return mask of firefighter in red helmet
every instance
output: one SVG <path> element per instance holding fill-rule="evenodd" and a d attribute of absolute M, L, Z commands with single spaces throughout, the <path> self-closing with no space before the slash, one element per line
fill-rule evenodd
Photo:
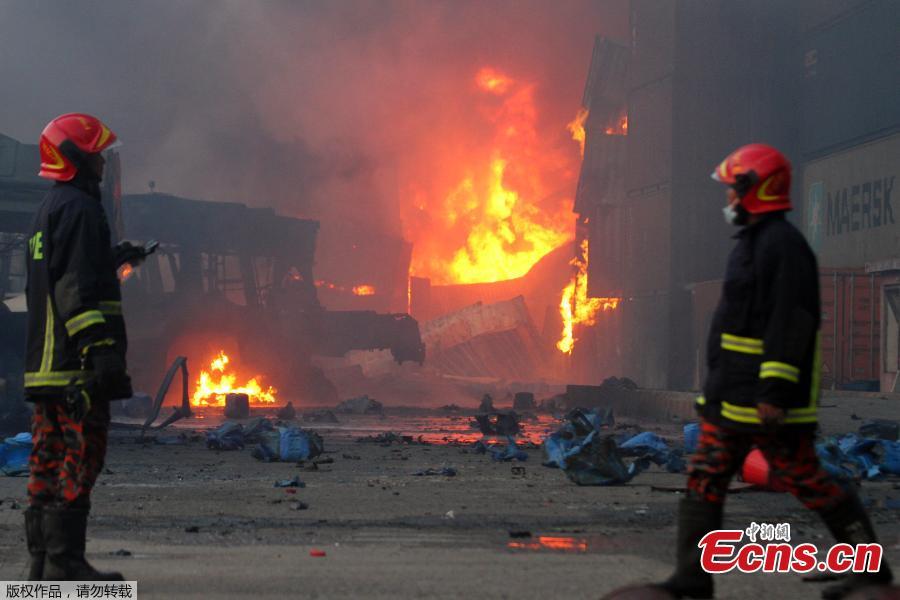
<path fill-rule="evenodd" d="M 130 397 L 132 392 L 125 361 L 126 343 L 115 251 L 111 246 L 111 234 L 99 196 L 105 161 L 102 154 L 116 142 L 116 135 L 100 120 L 87 114 L 67 114 L 52 120 L 43 131 L 40 140 L 41 169 L 38 175 L 54 181 L 35 217 L 27 254 L 27 294 L 28 314 L 25 382 L 26 399 L 34 403 L 33 438 L 28 489 L 29 505 L 25 512 L 27 543 L 31 558 L 29 578 L 33 580 L 122 580 L 120 573 L 100 573 L 85 561 L 85 535 L 91 491 L 105 460 L 111 400 Z"/>
<path fill-rule="evenodd" d="M 877 541 L 872 525 L 855 493 L 834 480 L 820 465 L 815 449 L 821 359 L 819 352 L 820 303 L 816 257 L 803 236 L 784 216 L 792 208 L 790 198 L 791 166 L 777 149 L 763 144 L 751 144 L 733 151 L 715 170 L 712 177 L 728 186 L 725 219 L 741 228 L 728 260 L 721 298 L 713 317 L 707 345 L 708 377 L 697 403 L 702 428 L 697 449 L 689 463 L 687 493 L 679 504 L 676 571 L 666 582 L 650 587 L 678 598 L 713 598 L 713 578 L 701 567 L 699 541 L 710 531 L 722 528 L 723 505 L 731 478 L 755 446 L 764 454 L 773 476 L 808 508 L 817 512 L 838 541 L 854 545 Z M 854 574 L 823 591 L 822 598 L 842 598 L 861 587 L 890 583 L 893 575 L 884 562 L 879 572 Z"/>

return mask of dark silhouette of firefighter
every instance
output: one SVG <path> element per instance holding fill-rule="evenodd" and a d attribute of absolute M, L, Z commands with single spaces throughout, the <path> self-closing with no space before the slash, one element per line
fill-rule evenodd
<path fill-rule="evenodd" d="M 734 151 L 716 169 L 712 177 L 728 186 L 725 218 L 729 223 L 741 227 L 728 260 L 721 298 L 714 315 L 707 344 L 708 377 L 696 407 L 701 416 L 701 432 L 697 451 L 689 461 L 687 495 L 679 504 L 676 571 L 666 582 L 642 589 L 664 591 L 677 598 L 713 598 L 713 578 L 701 566 L 701 551 L 697 544 L 708 532 L 722 528 L 723 506 L 730 481 L 752 448 L 758 447 L 769 464 L 771 475 L 808 508 L 818 513 L 838 542 L 854 545 L 877 542 L 873 527 L 855 492 L 841 485 L 822 469 L 815 450 L 821 360 L 819 330 L 821 315 L 816 257 L 803 236 L 784 216 L 790 209 L 791 165 L 779 151 L 765 144 L 751 144 Z M 884 562 L 879 572 L 853 574 L 822 591 L 823 598 L 842 598 L 861 587 L 889 583 L 893 575 Z"/>
<path fill-rule="evenodd" d="M 92 488 L 102 468 L 106 453 L 111 400 L 132 396 L 125 358 L 127 344 L 117 272 L 117 254 L 134 254 L 134 247 L 127 244 L 112 248 L 111 235 L 99 194 L 105 161 L 102 153 L 116 143 L 116 135 L 97 118 L 83 114 L 66 114 L 48 123 L 40 138 L 41 176 L 54 181 L 37 213 L 28 246 L 27 271 L 28 316 L 25 385 L 26 399 L 34 404 L 33 439 L 28 488 L 29 505 L 24 514 L 30 560 L 30 580 L 122 580 L 121 573 L 100 573 L 85 561 L 85 537 Z"/>

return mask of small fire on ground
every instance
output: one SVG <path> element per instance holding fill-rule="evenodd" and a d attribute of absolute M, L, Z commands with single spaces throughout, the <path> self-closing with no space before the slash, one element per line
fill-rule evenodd
<path fill-rule="evenodd" d="M 348 288 L 335 283 L 324 280 L 315 280 L 315 287 L 343 292 L 351 291 L 355 296 L 370 296 L 375 295 L 376 291 L 375 286 L 368 284 L 361 284 Z"/>
<path fill-rule="evenodd" d="M 562 338 L 557 342 L 557 349 L 566 354 L 571 354 L 577 340 L 575 336 L 575 325 L 590 326 L 595 324 L 597 314 L 601 311 L 613 310 L 618 306 L 619 298 L 594 298 L 588 297 L 588 240 L 584 239 L 581 244 L 578 255 L 569 263 L 575 268 L 575 272 L 570 282 L 563 291 L 559 306 L 563 324 Z"/>
<path fill-rule="evenodd" d="M 201 370 L 191 401 L 193 406 L 202 407 L 224 407 L 227 394 L 247 394 L 251 405 L 262 406 L 275 404 L 277 390 L 271 386 L 264 388 L 260 382 L 262 378 L 257 375 L 242 385 L 237 385 L 238 376 L 232 369 L 230 357 L 220 350 L 218 354 L 211 362 L 208 370 Z"/>

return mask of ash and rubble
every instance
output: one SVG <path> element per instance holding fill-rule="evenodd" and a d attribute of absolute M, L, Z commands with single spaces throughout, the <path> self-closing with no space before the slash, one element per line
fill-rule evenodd
<path fill-rule="evenodd" d="M 553 557 L 579 555 L 578 566 L 567 571 L 574 594 L 600 571 L 611 586 L 633 578 L 633 569 L 610 570 L 623 555 L 634 565 L 634 548 L 641 548 L 641 570 L 648 579 L 667 573 L 670 548 L 658 540 L 675 535 L 672 523 L 685 476 L 651 460 L 663 442 L 670 451 L 684 449 L 687 420 L 632 418 L 605 406 L 517 414 L 520 431 L 514 436 L 482 432 L 475 417 L 481 414 L 478 397 L 452 411 L 399 406 L 378 395 L 383 414 L 341 413 L 338 422 L 309 422 L 303 414 L 335 411 L 335 407 L 299 407 L 294 419 L 278 419 L 279 407 L 251 408 L 250 419 L 226 420 L 221 409 L 206 408 L 161 430 L 141 431 L 142 418 L 116 416 L 107 466 L 96 491 L 94 532 L 90 547 L 96 563 L 125 567 L 148 588 L 163 585 L 160 572 L 187 590 L 192 584 L 174 564 L 229 563 L 240 555 L 294 570 L 307 595 L 335 593 L 333 576 L 348 577 L 355 585 L 374 584 L 377 596 L 402 593 L 408 571 L 380 567 L 385 574 L 375 575 L 361 558 L 386 552 L 395 559 L 434 573 L 427 564 L 471 555 L 487 568 L 499 568 L 512 562 L 542 576 L 524 576 L 532 590 L 510 584 L 528 598 L 566 564 Z M 547 439 L 566 437 L 575 445 L 592 434 L 615 451 L 624 466 L 647 460 L 637 475 L 613 485 L 578 485 L 564 469 L 548 467 Z M 829 534 L 787 494 L 775 494 L 738 482 L 729 503 L 728 525 L 742 526 L 758 517 L 759 502 L 765 502 L 771 519 L 790 523 L 795 539 L 822 540 Z M 24 505 L 24 477 L 0 477 L 0 563 L 0 575 L 13 578 L 24 568 L 16 506 Z M 897 476 L 885 473 L 873 479 L 861 479 L 861 491 L 882 534 L 889 559 L 896 556 L 900 530 L 896 518 L 900 496 Z M 823 411 L 836 414 L 824 433 L 828 436 L 848 433 L 890 436 L 895 432 L 888 418 L 878 424 L 849 418 L 860 406 L 829 398 Z M 260 443 L 287 432 L 322 441 L 319 454 L 268 461 L 254 454 Z M 797 578 L 777 582 L 779 592 L 807 597 L 815 586 Z M 513 414 L 513 390 L 494 394 L 493 413 Z M 210 447 L 210 438 L 241 431 L 241 448 Z M 726 578 L 725 587 L 739 597 L 750 591 L 748 580 Z M 234 565 L 235 573 L 220 573 L 221 580 L 235 586 L 236 577 L 257 577 Z M 527 458 L 505 462 L 490 455 L 511 449 Z M 324 551 L 330 564 L 312 563 L 311 551 Z M 754 590 L 768 590 L 775 582 L 753 580 Z M 423 583 L 432 595 L 441 596 L 440 586 Z M 645 447 L 630 450 L 628 440 L 640 441 Z M 867 411 L 877 415 L 879 406 L 871 399 Z M 204 584 L 220 590 L 219 577 Z"/>

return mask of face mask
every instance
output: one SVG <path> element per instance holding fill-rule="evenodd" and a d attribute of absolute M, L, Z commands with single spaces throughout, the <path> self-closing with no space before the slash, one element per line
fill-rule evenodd
<path fill-rule="evenodd" d="M 722 208 L 725 222 L 731 225 L 738 226 L 746 225 L 749 215 L 746 210 L 740 205 L 735 206 L 728 205 Z"/>

